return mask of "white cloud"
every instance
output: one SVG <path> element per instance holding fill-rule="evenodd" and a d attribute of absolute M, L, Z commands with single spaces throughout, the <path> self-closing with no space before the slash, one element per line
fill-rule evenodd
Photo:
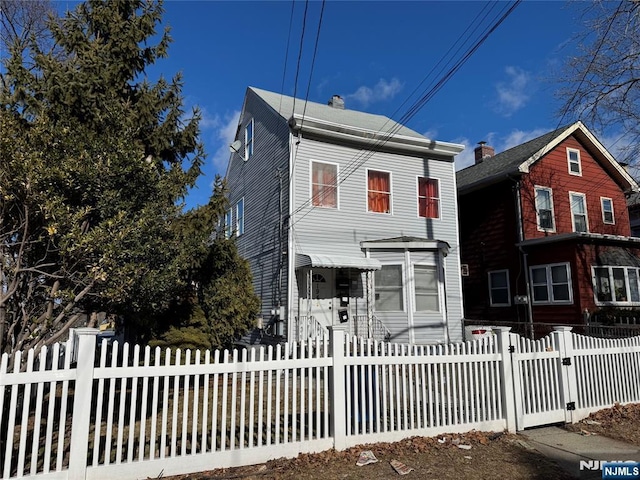
<path fill-rule="evenodd" d="M 508 117 L 518 110 L 524 107 L 530 97 L 529 94 L 531 83 L 531 77 L 530 73 L 518 67 L 509 66 L 505 68 L 505 72 L 508 77 L 506 81 L 500 82 L 496 85 L 497 101 L 495 108 L 496 112 Z"/>
<path fill-rule="evenodd" d="M 496 148 L 496 154 L 521 144 L 551 131 L 554 128 L 536 128 L 528 131 L 518 130 L 514 130 L 507 135 L 507 136 L 496 142 L 499 148 Z"/>
<path fill-rule="evenodd" d="M 455 169 L 460 170 L 474 164 L 475 163 L 473 151 L 475 147 L 468 138 L 457 138 L 453 140 L 454 143 L 461 144 L 465 146 L 464 150 L 456 156 L 455 161 Z"/>
<path fill-rule="evenodd" d="M 345 100 L 353 100 L 365 107 L 373 103 L 393 99 L 402 89 L 404 85 L 397 78 L 393 78 L 390 80 L 380 79 L 376 85 L 372 88 L 367 86 L 361 86 L 353 93 L 345 95 Z"/>
<path fill-rule="evenodd" d="M 211 157 L 215 170 L 224 172 L 226 168 L 230 153 L 229 150 L 229 145 L 233 142 L 236 132 L 240 115 L 240 111 L 236 111 L 222 116 L 218 115 L 208 118 L 207 127 L 203 126 L 203 130 L 214 130 L 209 137 L 211 140 L 210 144 L 216 149 Z"/>

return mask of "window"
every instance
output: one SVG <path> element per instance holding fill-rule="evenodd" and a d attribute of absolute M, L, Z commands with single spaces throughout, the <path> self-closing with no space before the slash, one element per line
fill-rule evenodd
<path fill-rule="evenodd" d="M 588 225 L 585 195 L 581 193 L 569 192 L 571 209 L 573 230 L 575 232 L 588 232 Z"/>
<path fill-rule="evenodd" d="M 415 293 L 415 311 L 419 312 L 424 311 L 439 311 L 439 287 L 438 272 L 436 266 L 414 265 L 414 275 L 415 283 L 414 287 Z"/>
<path fill-rule="evenodd" d="M 233 210 L 229 209 L 226 212 L 225 217 L 225 221 L 224 225 L 225 229 L 225 238 L 229 238 L 231 237 L 233 233 L 232 222 L 232 211 Z"/>
<path fill-rule="evenodd" d="M 593 276 L 595 295 L 597 303 L 612 304 L 622 304 L 626 305 L 635 304 L 640 304 L 640 286 L 639 282 L 640 274 L 640 269 L 636 267 L 613 267 L 593 267 Z"/>
<path fill-rule="evenodd" d="M 553 264 L 531 267 L 530 269 L 533 299 L 533 303 L 557 303 L 568 304 L 572 303 L 572 298 L 569 263 Z"/>
<path fill-rule="evenodd" d="M 245 128 L 245 152 L 244 161 L 248 160 L 253 154 L 254 129 L 254 121 L 252 118 Z"/>
<path fill-rule="evenodd" d="M 567 148 L 567 156 L 569 172 L 570 174 L 580 176 L 582 175 L 581 166 L 580 151 L 576 149 Z"/>
<path fill-rule="evenodd" d="M 606 224 L 614 224 L 615 222 L 614 218 L 613 203 L 611 198 L 601 197 L 601 201 L 603 221 Z"/>
<path fill-rule="evenodd" d="M 240 199 L 236 205 L 236 235 L 241 236 L 244 232 L 244 198 Z"/>
<path fill-rule="evenodd" d="M 510 306 L 510 291 L 508 270 L 500 270 L 496 271 L 488 272 L 489 278 L 490 306 Z"/>
<path fill-rule="evenodd" d="M 402 265 L 383 265 L 381 269 L 375 272 L 375 302 L 376 310 L 381 312 L 400 311 L 404 311 L 403 292 L 402 269 Z"/>
<path fill-rule="evenodd" d="M 389 172 L 385 172 L 372 170 L 367 170 L 367 177 L 368 211 L 382 213 L 391 213 L 391 181 Z"/>
<path fill-rule="evenodd" d="M 555 226 L 553 204 L 552 190 L 547 187 L 535 187 L 535 193 L 536 213 L 538 230 L 543 231 L 555 231 Z"/>
<path fill-rule="evenodd" d="M 337 208 L 338 204 L 338 189 L 337 176 L 338 170 L 337 165 L 313 161 L 311 171 L 311 193 L 313 206 L 331 208 Z"/>
<path fill-rule="evenodd" d="M 440 208 L 439 183 L 437 179 L 418 177 L 418 213 L 420 217 L 430 218 L 435 219 L 439 218 Z"/>

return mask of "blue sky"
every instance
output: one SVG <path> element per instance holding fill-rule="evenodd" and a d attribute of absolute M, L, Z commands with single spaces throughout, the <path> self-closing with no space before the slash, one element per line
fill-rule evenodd
<path fill-rule="evenodd" d="M 507 2 L 459 1 L 326 1 L 315 59 L 312 63 L 322 5 L 321 1 L 259 1 L 166 1 L 163 24 L 170 26 L 173 40 L 167 59 L 162 59 L 148 71 L 151 78 L 161 73 L 167 78 L 182 71 L 186 108 L 197 106 L 202 110 L 201 137 L 208 155 L 201 180 L 186 200 L 188 208 L 207 202 L 215 174 L 224 174 L 246 87 L 251 86 L 304 98 L 314 101 L 324 103 L 335 93 L 344 97 L 347 108 L 387 115 L 398 121 L 420 95 L 441 78 L 440 69 L 432 70 L 444 58 L 459 58 L 498 15 L 512 4 Z M 433 139 L 464 144 L 468 148 L 456 159 L 456 169 L 472 164 L 475 143 L 484 139 L 499 152 L 575 120 L 570 117 L 559 119 L 555 75 L 568 57 L 576 53 L 575 33 L 581 30 L 579 4 L 562 1 L 523 1 L 445 85 L 405 125 Z M 614 155 L 620 143 L 613 128 L 611 132 L 595 132 Z M 469 38 L 458 54 L 446 56 L 461 38 Z M 304 23 L 304 40 L 299 53 Z M 474 33 L 474 25 L 482 28 Z"/>

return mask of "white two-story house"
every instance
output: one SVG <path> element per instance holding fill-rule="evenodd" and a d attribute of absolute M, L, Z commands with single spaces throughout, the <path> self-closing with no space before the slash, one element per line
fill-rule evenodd
<path fill-rule="evenodd" d="M 225 218 L 225 235 L 236 236 L 240 254 L 250 262 L 255 289 L 262 302 L 262 318 L 281 339 L 298 340 L 325 334 L 328 326 L 342 324 L 353 334 L 412 344 L 457 342 L 462 340 L 462 307 L 454 157 L 464 146 L 432 140 L 383 116 L 348 110 L 340 97 L 334 96 L 326 106 L 251 87 L 247 90 L 226 174 L 230 206 Z"/>

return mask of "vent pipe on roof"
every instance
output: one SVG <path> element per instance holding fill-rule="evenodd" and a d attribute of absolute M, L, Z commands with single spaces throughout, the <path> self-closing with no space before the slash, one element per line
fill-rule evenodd
<path fill-rule="evenodd" d="M 339 109 L 345 109 L 345 104 L 343 98 L 338 95 L 333 95 L 331 99 L 328 101 L 328 105 L 334 108 Z"/>
<path fill-rule="evenodd" d="M 493 157 L 495 154 L 495 150 L 492 146 L 487 145 L 485 141 L 479 141 L 478 146 L 474 149 L 475 159 L 476 164 L 482 163 L 485 159 Z"/>

